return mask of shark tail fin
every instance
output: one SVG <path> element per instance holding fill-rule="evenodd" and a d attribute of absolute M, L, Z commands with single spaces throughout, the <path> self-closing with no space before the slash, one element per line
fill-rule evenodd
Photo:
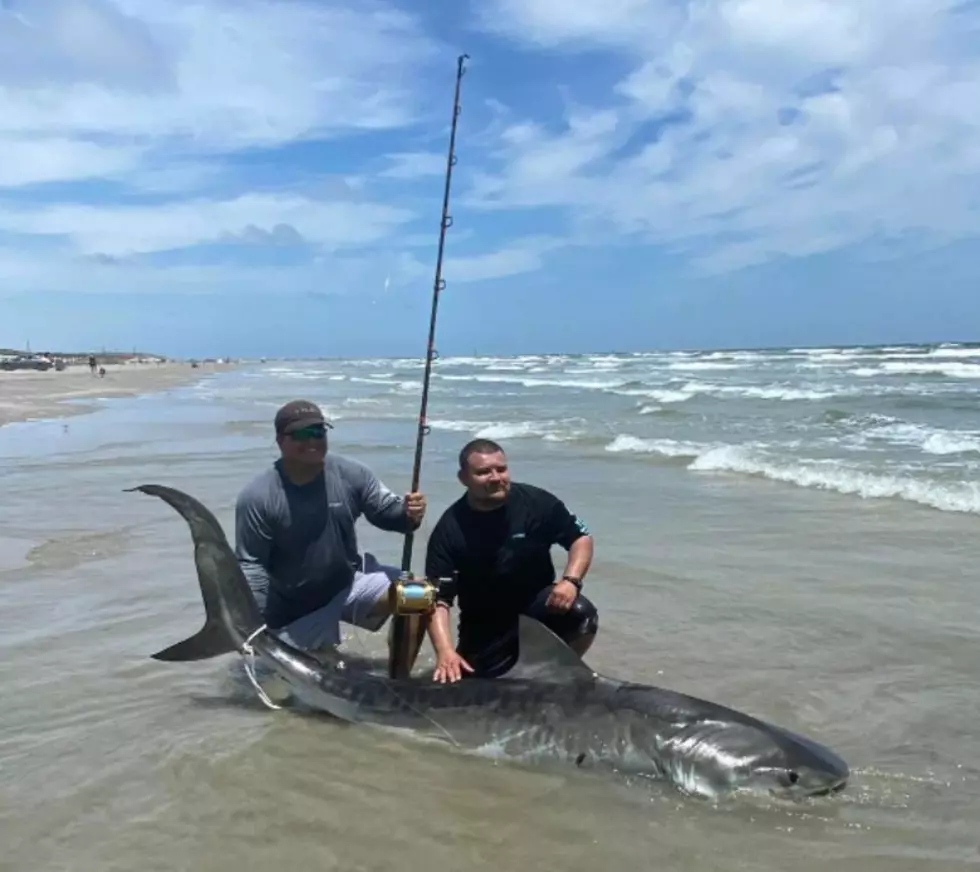
<path fill-rule="evenodd" d="M 196 499 L 176 489 L 161 485 L 147 484 L 128 490 L 158 497 L 175 509 L 187 523 L 193 540 L 195 565 L 206 615 L 204 627 L 194 635 L 151 655 L 153 659 L 172 662 L 204 660 L 239 650 L 242 642 L 263 625 L 261 613 L 220 524 L 213 514 Z"/>
<path fill-rule="evenodd" d="M 151 655 L 152 659 L 169 662 L 181 662 L 205 660 L 239 650 L 235 641 L 220 622 L 209 619 L 198 633 Z"/>

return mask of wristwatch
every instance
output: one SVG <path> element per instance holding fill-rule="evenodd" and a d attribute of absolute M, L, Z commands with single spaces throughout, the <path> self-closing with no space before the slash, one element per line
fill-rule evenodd
<path fill-rule="evenodd" d="M 567 575 L 563 575 L 561 578 L 562 581 L 567 581 L 571 583 L 575 586 L 577 590 L 581 591 L 582 587 L 582 580 L 575 576 Z"/>

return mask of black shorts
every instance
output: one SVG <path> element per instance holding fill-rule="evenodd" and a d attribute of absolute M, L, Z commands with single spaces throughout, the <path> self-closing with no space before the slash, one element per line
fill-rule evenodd
<path fill-rule="evenodd" d="M 516 620 L 487 633 L 461 633 L 459 652 L 474 668 L 474 673 L 462 673 L 476 677 L 495 677 L 503 674 L 516 664 L 519 654 L 518 625 Z M 598 629 L 598 613 L 594 604 L 580 592 L 570 609 L 565 612 L 551 611 L 545 607 L 553 587 L 549 586 L 542 590 L 522 613 L 539 621 L 568 644 L 583 636 L 594 635 Z"/>
<path fill-rule="evenodd" d="M 536 619 L 569 644 L 581 636 L 596 634 L 598 627 L 598 614 L 595 605 L 586 597 L 580 593 L 569 610 L 564 612 L 551 611 L 547 609 L 546 604 L 552 590 L 550 585 L 538 594 L 524 614 Z"/>

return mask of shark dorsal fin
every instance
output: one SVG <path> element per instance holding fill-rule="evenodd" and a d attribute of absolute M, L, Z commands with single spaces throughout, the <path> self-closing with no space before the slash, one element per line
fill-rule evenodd
<path fill-rule="evenodd" d="M 506 674 L 506 678 L 544 682 L 561 683 L 595 680 L 596 675 L 569 646 L 543 624 L 535 619 L 522 615 L 519 619 L 519 657 L 517 662 Z"/>

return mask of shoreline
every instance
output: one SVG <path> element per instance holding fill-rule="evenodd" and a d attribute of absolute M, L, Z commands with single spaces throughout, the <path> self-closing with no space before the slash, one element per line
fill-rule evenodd
<path fill-rule="evenodd" d="M 71 366 L 60 372 L 53 369 L 44 372 L 28 370 L 0 371 L 0 428 L 12 423 L 71 417 L 93 411 L 99 399 L 147 394 L 192 383 L 210 374 L 230 370 L 238 364 L 201 363 L 195 368 L 188 362 L 106 365 L 105 377 L 93 376 L 87 366 Z M 92 402 L 69 405 L 67 401 L 87 400 Z"/>

